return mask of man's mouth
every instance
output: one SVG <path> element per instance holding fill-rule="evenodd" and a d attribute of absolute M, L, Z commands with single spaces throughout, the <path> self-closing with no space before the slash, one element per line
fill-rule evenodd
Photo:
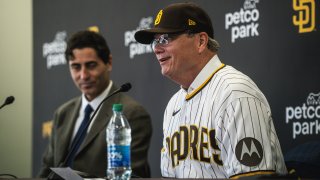
<path fill-rule="evenodd" d="M 81 87 L 87 89 L 87 88 L 91 88 L 93 85 L 93 83 L 81 83 Z"/>
<path fill-rule="evenodd" d="M 160 64 L 163 63 L 169 59 L 171 58 L 169 57 L 166 57 L 162 58 L 158 59 L 158 60 Z"/>

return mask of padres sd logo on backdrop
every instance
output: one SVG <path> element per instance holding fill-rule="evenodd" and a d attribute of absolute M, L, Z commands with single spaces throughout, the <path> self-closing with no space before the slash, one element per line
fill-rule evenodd
<path fill-rule="evenodd" d="M 293 16 L 293 24 L 299 27 L 299 33 L 305 33 L 313 31 L 315 27 L 315 4 L 314 0 L 293 0 L 293 8 L 298 14 Z"/>

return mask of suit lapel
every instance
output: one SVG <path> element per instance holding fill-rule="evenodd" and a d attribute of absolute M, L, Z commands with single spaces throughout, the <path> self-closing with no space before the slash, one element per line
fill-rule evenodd
<path fill-rule="evenodd" d="M 112 105 L 119 102 L 119 94 L 115 94 L 117 95 L 114 95 L 104 102 L 100 109 L 99 108 L 98 112 L 93 120 L 93 124 L 89 132 L 85 138 L 83 143 L 81 145 L 78 152 L 80 153 L 90 142 L 94 140 L 94 139 L 100 132 L 105 130 L 105 128 L 107 125 L 108 124 L 113 112 L 112 111 Z M 117 87 L 113 85 L 110 90 L 110 93 L 115 91 L 116 89 L 117 91 Z"/>
<path fill-rule="evenodd" d="M 64 161 L 68 152 L 71 141 L 71 139 L 73 132 L 74 126 L 79 113 L 79 109 L 81 104 L 81 97 L 77 98 L 79 99 L 76 99 L 74 106 L 72 106 L 68 109 L 66 110 L 66 114 L 62 124 L 65 124 L 60 128 L 58 129 L 57 136 L 58 136 L 57 140 L 58 140 L 57 144 L 60 145 L 60 148 L 57 148 L 57 151 L 60 151 L 56 154 L 60 155 L 58 162 L 60 162 Z"/>

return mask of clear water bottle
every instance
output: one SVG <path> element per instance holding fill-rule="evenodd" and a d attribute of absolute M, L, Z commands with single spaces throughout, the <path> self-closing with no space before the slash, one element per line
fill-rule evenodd
<path fill-rule="evenodd" d="M 130 179 L 132 170 L 131 169 L 130 151 L 131 137 L 131 129 L 129 124 L 126 118 L 122 112 L 123 107 L 122 104 L 113 104 L 113 115 L 111 118 L 106 130 L 106 135 L 108 160 L 107 177 L 109 179 Z"/>

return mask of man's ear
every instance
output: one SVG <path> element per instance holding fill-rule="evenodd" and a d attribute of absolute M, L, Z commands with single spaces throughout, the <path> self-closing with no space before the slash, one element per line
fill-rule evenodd
<path fill-rule="evenodd" d="M 203 52 L 207 47 L 208 42 L 209 38 L 208 40 L 208 36 L 205 32 L 201 32 L 200 34 L 199 32 L 199 53 Z"/>
<path fill-rule="evenodd" d="M 111 53 L 109 56 L 109 60 L 107 64 L 108 71 L 112 71 L 112 56 Z"/>

